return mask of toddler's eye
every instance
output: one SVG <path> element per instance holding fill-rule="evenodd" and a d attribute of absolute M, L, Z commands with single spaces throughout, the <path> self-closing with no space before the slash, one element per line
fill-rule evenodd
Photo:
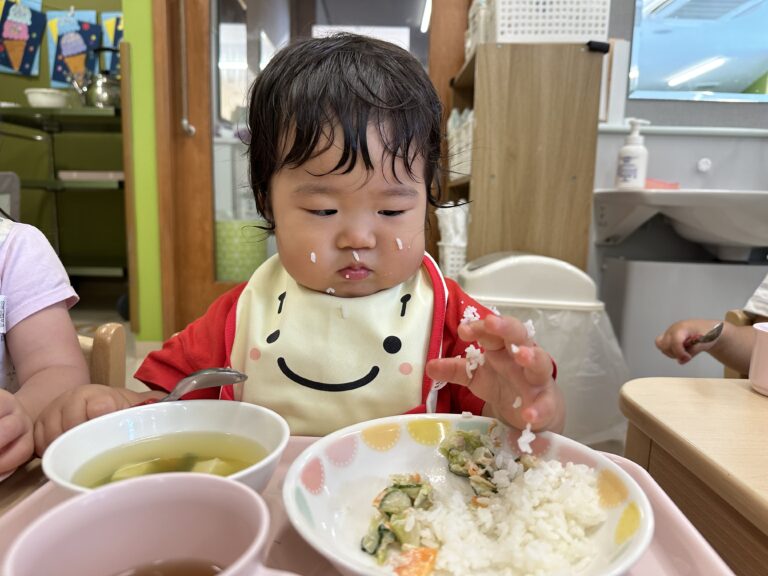
<path fill-rule="evenodd" d="M 380 210 L 378 213 L 381 215 L 391 217 L 400 215 L 404 213 L 406 211 L 402 210 Z"/>
<path fill-rule="evenodd" d="M 329 216 L 337 213 L 337 210 L 329 209 L 325 210 L 309 210 L 309 212 L 315 215 L 320 216 Z"/>

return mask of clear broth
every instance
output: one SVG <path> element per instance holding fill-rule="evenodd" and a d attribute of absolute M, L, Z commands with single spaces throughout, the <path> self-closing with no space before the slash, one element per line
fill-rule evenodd
<path fill-rule="evenodd" d="M 107 451 L 89 460 L 76 471 L 72 478 L 72 482 L 89 489 L 132 477 L 164 472 L 189 471 L 204 472 L 225 476 L 231 475 L 260 461 L 267 455 L 266 449 L 254 440 L 231 434 L 216 432 L 182 432 L 143 439 Z"/>
<path fill-rule="evenodd" d="M 201 560 L 171 560 L 169 561 L 163 561 L 146 564 L 112 575 L 115 576 L 215 576 L 221 572 L 222 568 L 218 565 L 209 561 Z"/>

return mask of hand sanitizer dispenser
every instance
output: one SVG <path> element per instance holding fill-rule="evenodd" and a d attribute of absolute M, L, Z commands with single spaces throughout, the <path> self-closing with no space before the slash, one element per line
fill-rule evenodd
<path fill-rule="evenodd" d="M 633 190 L 644 189 L 647 170 L 648 151 L 644 144 L 644 138 L 640 134 L 640 126 L 651 124 L 647 120 L 632 118 L 626 119 L 630 125 L 630 131 L 619 153 L 616 182 L 616 189 Z"/>

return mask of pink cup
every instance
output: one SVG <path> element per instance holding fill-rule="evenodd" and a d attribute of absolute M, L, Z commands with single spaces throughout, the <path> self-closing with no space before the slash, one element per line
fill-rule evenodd
<path fill-rule="evenodd" d="M 768 322 L 763 322 L 752 325 L 755 332 L 755 341 L 751 357 L 749 374 L 749 378 L 752 388 L 761 394 L 768 395 Z"/>
<path fill-rule="evenodd" d="M 291 573 L 265 568 L 261 562 L 266 546 L 270 520 L 267 506 L 258 494 L 237 481 L 212 475 L 181 473 L 151 475 L 127 480 L 100 488 L 66 501 L 40 517 L 19 535 L 8 552 L 2 571 L 5 576 L 109 576 L 158 561 L 199 559 L 214 563 L 224 568 L 219 576 L 297 576 Z"/>

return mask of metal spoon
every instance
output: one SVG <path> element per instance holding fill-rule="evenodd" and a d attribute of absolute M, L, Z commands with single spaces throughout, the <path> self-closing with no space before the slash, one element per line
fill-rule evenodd
<path fill-rule="evenodd" d="M 171 393 L 159 400 L 158 402 L 173 401 L 177 400 L 185 394 L 194 390 L 217 387 L 239 383 L 247 380 L 247 375 L 230 368 L 210 368 L 197 371 L 180 380 Z"/>
<path fill-rule="evenodd" d="M 684 348 L 688 349 L 697 344 L 708 343 L 717 339 L 722 332 L 724 323 L 720 322 L 714 326 L 714 327 L 704 334 L 687 338 L 684 344 Z"/>

